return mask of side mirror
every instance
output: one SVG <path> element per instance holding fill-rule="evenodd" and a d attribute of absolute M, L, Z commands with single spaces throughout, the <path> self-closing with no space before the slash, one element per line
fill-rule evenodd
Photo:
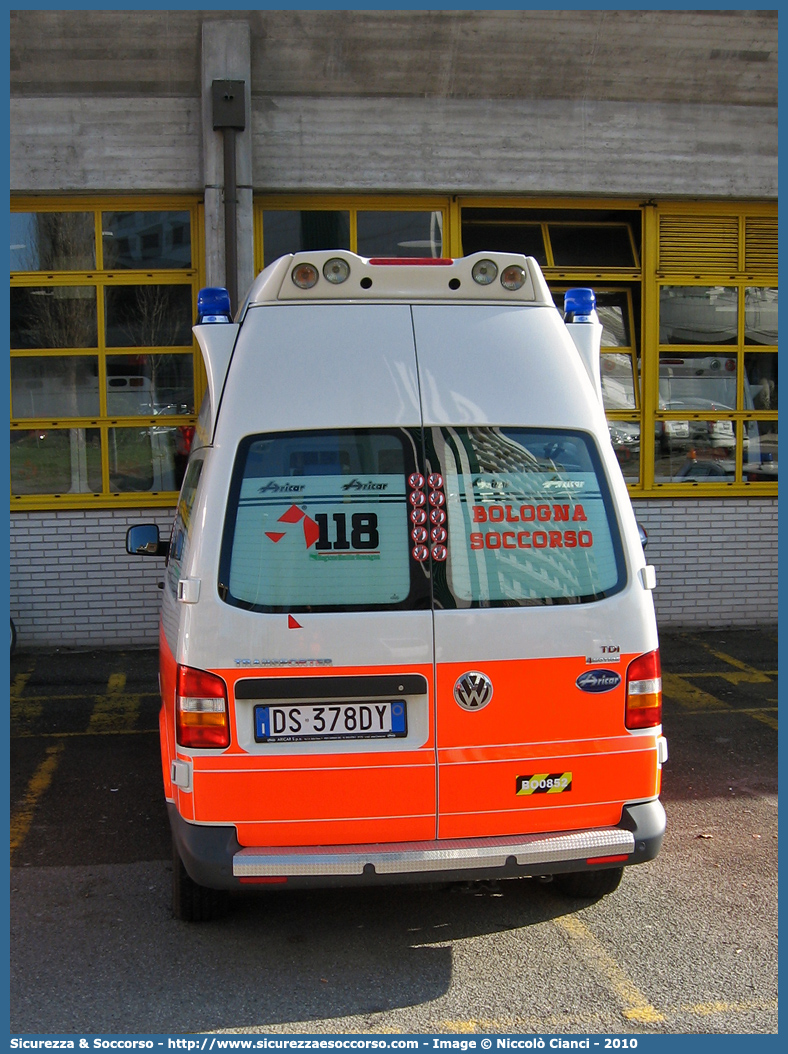
<path fill-rule="evenodd" d="M 637 525 L 638 527 L 639 535 L 642 547 L 645 551 L 648 541 L 648 536 L 647 532 L 643 526 L 639 522 Z"/>
<path fill-rule="evenodd" d="M 159 527 L 155 524 L 139 524 L 128 529 L 126 535 L 126 552 L 132 555 L 152 556 L 162 557 L 167 555 L 169 548 L 168 543 L 160 540 Z"/>

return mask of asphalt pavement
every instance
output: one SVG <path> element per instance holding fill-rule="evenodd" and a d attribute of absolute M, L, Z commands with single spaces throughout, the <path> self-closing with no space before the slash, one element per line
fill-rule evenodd
<path fill-rule="evenodd" d="M 157 654 L 149 649 L 20 650 L 11 660 L 11 1029 L 18 1034 L 243 1032 L 263 1034 L 496 1033 L 634 1034 L 643 1033 L 777 1033 L 777 635 L 774 626 L 704 632 L 661 633 L 665 729 L 671 753 L 662 776 L 669 831 L 658 859 L 627 871 L 617 892 L 593 904 L 562 900 L 545 884 L 529 882 L 444 889 L 336 890 L 237 896 L 228 920 L 196 926 L 174 921 L 169 912 L 170 840 L 162 795 L 158 740 Z"/>

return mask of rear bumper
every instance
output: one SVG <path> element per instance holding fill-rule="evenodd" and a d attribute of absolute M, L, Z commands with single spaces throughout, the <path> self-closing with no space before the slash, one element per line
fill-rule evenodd
<path fill-rule="evenodd" d="M 267 881 L 290 888 L 344 886 L 525 877 L 630 865 L 653 859 L 659 851 L 665 831 L 665 811 L 657 798 L 651 801 L 624 806 L 620 825 L 607 828 L 511 837 L 365 845 L 310 847 L 240 847 L 233 826 L 205 826 L 184 822 L 173 805 L 168 805 L 174 840 L 189 876 L 196 882 L 210 888 L 239 889 Z"/>

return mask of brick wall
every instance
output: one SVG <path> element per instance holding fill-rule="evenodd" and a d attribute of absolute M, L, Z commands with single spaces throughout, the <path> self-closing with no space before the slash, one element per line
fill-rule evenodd
<path fill-rule="evenodd" d="M 647 560 L 656 567 L 657 587 L 654 596 L 659 625 L 710 627 L 777 623 L 777 586 L 778 502 L 773 499 L 727 499 L 722 500 L 700 499 L 634 501 L 635 514 L 648 533 Z"/>
<path fill-rule="evenodd" d="M 156 584 L 163 579 L 164 560 L 128 556 L 125 550 L 126 528 L 138 523 L 157 522 L 166 538 L 173 518 L 173 510 L 166 508 L 141 510 L 44 512 L 14 513 L 11 518 L 10 543 L 10 613 L 17 627 L 18 647 L 156 645 L 158 640 L 158 611 L 160 592 Z"/>
<path fill-rule="evenodd" d="M 141 522 L 157 522 L 166 535 L 172 519 L 171 509 L 140 510 L 15 513 L 11 518 L 10 610 L 17 627 L 19 647 L 155 646 L 163 560 L 129 557 L 125 551 L 126 528 Z M 657 570 L 656 608 L 662 626 L 715 626 L 768 624 L 777 622 L 777 501 L 770 499 L 683 500 L 637 500 L 634 512 L 649 534 L 647 557 Z"/>

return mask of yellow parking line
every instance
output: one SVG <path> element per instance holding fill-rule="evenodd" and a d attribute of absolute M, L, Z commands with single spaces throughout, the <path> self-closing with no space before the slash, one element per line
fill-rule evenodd
<path fill-rule="evenodd" d="M 687 708 L 698 710 L 713 710 L 729 712 L 733 708 L 709 693 L 686 680 L 683 676 L 663 671 L 662 675 L 663 691 L 666 696 L 672 700 Z"/>
<path fill-rule="evenodd" d="M 690 712 L 719 713 L 740 713 L 760 722 L 777 731 L 778 727 L 777 717 L 768 712 L 776 710 L 772 707 L 752 708 L 734 708 L 690 682 L 682 675 L 663 672 L 662 678 L 664 695 Z"/>
<path fill-rule="evenodd" d="M 737 669 L 739 673 L 721 672 L 717 675 L 735 685 L 742 683 L 768 683 L 772 678 L 766 673 L 752 667 L 740 660 L 721 651 L 702 641 L 697 638 L 693 637 L 693 641 L 716 658 Z"/>
<path fill-rule="evenodd" d="M 133 730 L 139 717 L 140 699 L 139 694 L 125 694 L 126 673 L 112 673 L 108 679 L 107 694 L 98 696 L 87 729 L 88 734 L 100 734 Z"/>
<path fill-rule="evenodd" d="M 610 1024 L 610 1015 L 590 1012 L 548 1015 L 544 1017 L 520 1015 L 494 1018 L 446 1019 L 428 1025 L 424 1031 L 431 1033 L 480 1033 L 497 1034 L 516 1033 L 535 1034 L 566 1031 L 601 1032 L 607 1031 Z M 718 1015 L 734 1015 L 776 1011 L 778 1007 L 777 999 L 730 1002 L 718 1001 L 674 1007 L 665 1010 L 663 1020 L 679 1019 L 687 1015 L 708 1018 Z M 405 1031 L 392 1027 L 377 1029 L 377 1031 L 391 1033 Z"/>
<path fill-rule="evenodd" d="M 653 1024 L 666 1021 L 664 1017 L 647 999 L 627 976 L 617 962 L 610 956 L 601 943 L 577 916 L 564 916 L 553 920 L 554 924 L 565 932 L 575 943 L 576 947 L 592 968 L 608 982 L 613 992 L 622 1004 L 622 1014 L 628 1020 L 646 1024 Z"/>
<path fill-rule="evenodd" d="M 12 815 L 10 830 L 10 851 L 12 856 L 23 842 L 30 828 L 38 802 L 49 787 L 65 744 L 59 743 L 47 747 L 46 756 L 35 771 L 28 784 L 24 798 Z"/>

